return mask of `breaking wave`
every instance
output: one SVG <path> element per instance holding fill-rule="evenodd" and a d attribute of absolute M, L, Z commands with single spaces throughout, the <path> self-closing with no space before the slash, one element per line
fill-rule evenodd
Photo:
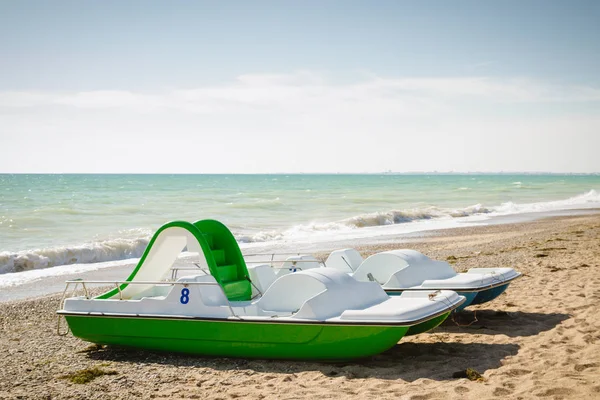
<path fill-rule="evenodd" d="M 337 233 L 365 228 L 409 223 L 427 220 L 436 220 L 445 221 L 478 216 L 490 216 L 586 208 L 600 208 L 600 193 L 594 189 L 583 194 L 562 200 L 523 204 L 508 202 L 492 207 L 477 204 L 457 209 L 443 208 L 431 206 L 427 207 L 362 214 L 334 222 L 316 222 L 297 225 L 287 229 L 262 231 L 250 234 L 246 232 L 233 232 L 240 243 L 279 241 L 300 238 L 329 239 Z M 138 232 L 123 232 L 128 238 L 100 241 L 82 245 L 39 249 L 13 253 L 9 252 L 0 252 L 0 274 L 12 273 L 53 267 L 62 265 L 95 263 L 128 259 L 141 257 L 150 239 L 143 229 Z M 132 237 L 135 233 L 139 237 Z"/>
<path fill-rule="evenodd" d="M 0 252 L 0 274 L 26 271 L 64 265 L 94 263 L 127 259 L 141 257 L 149 241 L 149 238 L 140 238 L 136 239 L 118 239 L 91 243 L 82 245 L 39 249 L 14 253 L 6 252 Z"/>
<path fill-rule="evenodd" d="M 271 241 L 297 238 L 297 237 L 326 232 L 333 232 L 360 228 L 402 224 L 426 220 L 463 218 L 481 215 L 493 216 L 583 208 L 600 208 L 600 193 L 595 190 L 591 190 L 586 193 L 563 200 L 533 203 L 519 204 L 508 202 L 492 207 L 486 207 L 481 204 L 477 204 L 462 208 L 456 209 L 433 207 L 429 207 L 362 214 L 335 222 L 302 224 L 283 231 L 262 231 L 256 234 L 238 237 L 239 241 L 243 243 Z"/>

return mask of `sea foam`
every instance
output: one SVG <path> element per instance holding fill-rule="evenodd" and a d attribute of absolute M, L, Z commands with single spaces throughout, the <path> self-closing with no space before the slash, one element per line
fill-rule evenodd
<path fill-rule="evenodd" d="M 356 238 L 377 236 L 383 233 L 376 227 L 391 226 L 415 227 L 411 231 L 457 226 L 454 222 L 463 222 L 495 216 L 527 213 L 586 208 L 600 208 L 600 193 L 594 189 L 584 193 L 567 199 L 543 202 L 518 204 L 511 202 L 506 202 L 496 206 L 485 206 L 477 204 L 462 208 L 424 207 L 362 214 L 331 222 L 313 222 L 296 225 L 286 229 L 278 229 L 247 233 L 240 231 L 233 231 L 239 243 L 274 243 L 300 240 L 318 242 L 327 242 L 343 236 Z M 0 274 L 5 274 L 44 269 L 59 266 L 98 263 L 136 258 L 141 257 L 151 237 L 140 232 L 143 237 L 133 238 L 125 238 L 94 242 L 86 244 L 13 252 L 0 252 Z M 427 226 L 417 224 L 420 222 L 428 222 Z"/>
<path fill-rule="evenodd" d="M 434 206 L 401 210 L 393 210 L 382 212 L 360 214 L 340 221 L 321 223 L 315 222 L 297 225 L 289 229 L 280 231 L 272 230 L 259 232 L 253 235 L 248 235 L 237 238 L 243 243 L 299 239 L 311 236 L 316 240 L 321 239 L 326 240 L 325 233 L 335 234 L 340 232 L 362 228 L 394 225 L 411 223 L 428 220 L 436 220 L 441 221 L 456 220 L 467 221 L 469 217 L 478 218 L 537 212 L 545 212 L 574 209 L 600 208 L 600 193 L 594 189 L 585 193 L 563 200 L 518 204 L 511 202 L 505 202 L 498 206 L 485 207 L 481 203 L 461 208 L 442 208 Z M 373 235 L 375 233 L 372 229 L 369 233 Z"/>
<path fill-rule="evenodd" d="M 116 239 L 74 246 L 63 246 L 59 247 L 38 249 L 13 253 L 7 252 L 0 252 L 0 274 L 19 272 L 65 265 L 76 264 L 85 264 L 127 259 L 140 257 L 144 251 L 149 241 L 148 238 L 138 238 L 136 239 Z"/>

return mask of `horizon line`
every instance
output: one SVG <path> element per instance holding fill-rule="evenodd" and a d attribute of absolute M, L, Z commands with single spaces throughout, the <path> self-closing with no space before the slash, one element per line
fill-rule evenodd
<path fill-rule="evenodd" d="M 207 173 L 199 172 L 0 172 L 0 175 L 600 175 L 600 172 L 560 172 L 538 171 L 470 171 L 466 172 L 456 171 L 415 171 L 397 172 L 393 171 L 371 172 L 287 172 L 259 172 L 255 173 L 235 172 L 211 172 Z"/>

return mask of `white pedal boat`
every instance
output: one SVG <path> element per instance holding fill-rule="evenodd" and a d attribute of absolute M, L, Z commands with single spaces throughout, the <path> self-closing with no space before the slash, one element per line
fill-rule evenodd
<path fill-rule="evenodd" d="M 332 252 L 324 263 L 309 255 L 288 256 L 282 268 L 275 270 L 266 265 L 249 266 L 250 276 L 253 282 L 257 282 L 261 290 L 267 288 L 276 277 L 298 271 L 325 267 L 345 272 L 358 281 L 371 281 L 379 283 L 389 295 L 394 296 L 408 290 L 453 290 L 466 298 L 460 309 L 473 305 L 489 302 L 503 293 L 511 282 L 522 275 L 511 268 L 473 268 L 464 273 L 458 273 L 446 262 L 433 260 L 418 251 L 405 249 L 388 251 L 375 254 L 364 260 L 357 250 L 349 248 Z"/>

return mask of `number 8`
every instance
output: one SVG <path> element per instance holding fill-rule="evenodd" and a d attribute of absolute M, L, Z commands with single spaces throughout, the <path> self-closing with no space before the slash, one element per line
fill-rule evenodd
<path fill-rule="evenodd" d="M 183 288 L 181 291 L 180 303 L 183 304 L 187 304 L 189 301 L 189 289 L 187 288 Z"/>

